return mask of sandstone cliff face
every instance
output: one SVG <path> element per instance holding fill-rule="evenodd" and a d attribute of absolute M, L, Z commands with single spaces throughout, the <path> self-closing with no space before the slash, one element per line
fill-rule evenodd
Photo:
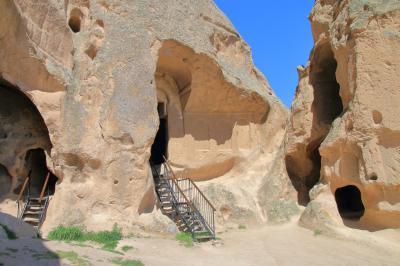
<path fill-rule="evenodd" d="M 400 34 L 400 2 L 396 1 L 353 0 L 345 1 L 317 0 L 310 16 L 315 44 L 308 66 L 299 68 L 299 83 L 293 105 L 285 141 L 285 159 L 286 167 L 293 184 L 297 189 L 299 203 L 307 206 L 301 218 L 301 223 L 309 227 L 319 227 L 328 230 L 345 225 L 370 230 L 400 227 L 400 123 L 398 117 L 400 109 Z"/>
<path fill-rule="evenodd" d="M 183 1 L 55 0 L 41 1 L 9 0 L 0 2 L 0 75 L 6 88 L 12 87 L 14 94 L 23 93 L 31 103 L 36 119 L 42 118 L 39 131 L 49 135 L 32 143 L 31 139 L 20 139 L 18 143 L 11 138 L 1 138 L 0 168 L 1 182 L 9 183 L 10 188 L 0 192 L 7 198 L 1 205 L 3 211 L 14 212 L 13 202 L 23 179 L 29 170 L 27 155 L 31 149 L 45 150 L 47 167 L 59 179 L 51 202 L 43 229 L 47 230 L 59 224 L 83 224 L 95 230 L 109 228 L 116 222 L 126 230 L 130 230 L 140 223 L 144 213 L 152 212 L 156 201 L 153 181 L 148 161 L 160 122 L 158 113 L 161 109 L 168 114 L 168 156 L 177 173 L 198 180 L 218 208 L 218 222 L 250 220 L 257 222 L 287 219 L 298 210 L 292 199 L 293 193 L 282 162 L 283 154 L 279 151 L 283 138 L 287 111 L 273 93 L 266 80 L 252 64 L 250 49 L 212 1 Z M 24 124 L 15 119 L 9 128 L 1 124 L 0 134 L 11 136 Z M 16 114 L 21 107 L 15 104 L 12 109 Z M 11 149 L 4 145 L 18 146 Z"/>

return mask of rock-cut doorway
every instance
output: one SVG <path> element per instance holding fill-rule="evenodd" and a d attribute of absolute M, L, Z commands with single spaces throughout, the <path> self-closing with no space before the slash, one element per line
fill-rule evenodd
<path fill-rule="evenodd" d="M 150 165 L 151 163 L 152 167 L 160 168 L 160 165 L 164 163 L 164 158 L 168 158 L 168 118 L 166 108 L 166 104 L 162 102 L 158 103 L 157 110 L 158 110 L 159 120 L 160 121 L 158 130 L 153 144 L 151 148 Z"/>

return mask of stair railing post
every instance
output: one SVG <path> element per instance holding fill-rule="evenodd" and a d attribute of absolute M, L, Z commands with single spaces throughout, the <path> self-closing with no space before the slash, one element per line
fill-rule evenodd
<path fill-rule="evenodd" d="M 47 185 L 49 180 L 50 175 L 50 171 L 49 171 L 45 179 L 45 181 L 41 191 L 39 199 L 39 203 L 41 203 L 44 196 L 44 194 L 46 190 Z"/>
<path fill-rule="evenodd" d="M 17 199 L 17 201 L 20 201 L 21 200 L 26 188 L 26 187 L 28 184 L 30 174 L 28 174 L 25 179 L 22 187 Z"/>
<path fill-rule="evenodd" d="M 215 239 L 215 223 L 214 218 L 215 208 L 192 180 L 187 178 L 183 179 L 178 179 L 175 174 L 168 162 L 168 160 L 164 157 L 165 162 L 165 166 L 169 174 L 172 175 L 169 179 L 171 186 L 175 190 L 180 202 L 182 198 L 187 204 L 193 213 L 193 214 L 202 224 L 205 229 L 210 232 L 213 238 Z M 193 237 L 195 237 L 195 229 L 190 229 Z"/>
<path fill-rule="evenodd" d="M 29 177 L 29 173 L 25 178 L 25 179 L 22 186 L 16 201 L 17 201 L 18 209 L 17 214 L 17 218 L 21 217 L 20 216 L 20 202 L 22 198 L 25 191 L 26 187 L 28 183 Z"/>

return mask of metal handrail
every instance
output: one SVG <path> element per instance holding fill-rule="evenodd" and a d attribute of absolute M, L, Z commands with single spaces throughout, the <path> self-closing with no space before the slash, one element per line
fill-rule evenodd
<path fill-rule="evenodd" d="M 179 208 L 177 206 L 179 202 L 175 195 L 174 190 L 171 184 L 169 183 L 167 178 L 163 178 L 167 180 L 167 184 L 171 193 L 172 199 L 173 197 L 172 203 L 174 207 L 174 209 L 175 209 Z M 181 215 L 179 211 L 178 210 L 177 214 L 179 217 L 185 224 L 187 228 L 190 228 L 187 222 Z M 156 168 L 151 166 L 154 171 L 156 172 L 157 176 L 161 178 L 161 176 L 157 169 Z M 160 196 L 159 194 L 158 196 Z M 158 192 L 157 193 L 158 195 Z"/>
<path fill-rule="evenodd" d="M 50 190 L 48 185 L 47 188 L 47 189 L 45 201 L 43 208 L 40 214 L 39 221 L 37 229 L 39 231 L 41 226 L 42 226 L 44 219 L 45 214 L 46 214 L 49 202 L 50 196 Z M 42 198 L 42 196 L 40 200 L 41 202 Z"/>
<path fill-rule="evenodd" d="M 175 183 L 177 188 L 182 195 L 189 206 L 198 217 L 208 229 L 215 239 L 215 217 L 214 219 L 216 209 L 215 208 L 200 190 L 196 184 L 192 180 L 185 178 L 187 179 L 178 179 L 175 174 L 167 159 L 164 157 L 166 167 L 168 172 L 172 173 L 174 178 L 170 178 L 171 181 Z M 186 188 L 187 186 L 188 195 L 186 195 L 179 184 L 180 183 L 187 183 Z"/>
<path fill-rule="evenodd" d="M 201 192 L 197 186 L 193 186 L 193 181 L 189 179 L 180 179 L 176 180 L 184 193 L 186 192 L 187 196 L 194 207 L 199 214 L 199 218 L 214 236 L 215 234 L 215 223 L 214 218 L 215 210 L 212 205 L 207 204 L 209 203 Z"/>
<path fill-rule="evenodd" d="M 49 171 L 46 177 L 45 182 L 42 188 L 39 199 L 39 203 L 41 203 L 42 200 L 47 186 L 49 180 L 50 174 L 50 173 Z"/>
<path fill-rule="evenodd" d="M 18 219 L 22 219 L 23 214 L 25 211 L 30 200 L 30 181 L 31 169 L 25 179 L 17 200 L 18 209 L 17 212 L 17 217 Z M 20 210 L 20 202 L 22 198 L 24 202 L 24 204 L 22 210 Z M 28 188 L 26 197 L 23 198 L 24 193 L 26 189 L 27 188 Z"/>
<path fill-rule="evenodd" d="M 27 185 L 30 178 L 30 171 L 29 173 L 25 178 L 23 185 L 17 199 L 17 201 L 20 201 L 25 190 Z"/>
<path fill-rule="evenodd" d="M 17 219 L 22 219 L 25 212 L 31 200 L 31 195 L 30 191 L 31 187 L 30 183 L 31 181 L 30 179 L 31 171 L 30 171 L 24 182 L 23 186 L 17 199 L 18 207 Z M 47 209 L 49 204 L 50 194 L 50 188 L 48 184 L 49 179 L 50 175 L 50 172 L 48 172 L 43 186 L 40 195 L 39 199 L 39 203 L 41 203 L 43 199 L 44 198 L 45 198 L 45 203 L 44 201 L 43 207 L 40 212 L 39 221 L 39 222 L 37 227 L 38 233 L 40 228 L 43 223 Z M 20 202 L 22 198 L 24 202 L 23 208 L 21 210 L 20 206 Z M 22 196 L 25 194 L 25 190 L 27 192 L 25 197 Z M 43 196 L 46 192 L 46 196 L 45 197 Z"/>

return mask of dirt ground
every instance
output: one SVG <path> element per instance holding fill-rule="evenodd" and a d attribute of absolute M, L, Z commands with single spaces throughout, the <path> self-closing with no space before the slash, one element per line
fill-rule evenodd
<path fill-rule="evenodd" d="M 333 238 L 299 227 L 294 223 L 276 226 L 269 226 L 262 228 L 231 229 L 218 235 L 218 241 L 196 244 L 192 247 L 185 247 L 175 240 L 173 236 L 169 237 L 152 236 L 142 237 L 134 237 L 121 240 L 115 252 L 106 251 L 91 243 L 80 244 L 32 239 L 0 240 L 0 265 L 117 265 L 124 260 L 140 260 L 145 266 L 158 265 L 216 265 L 220 266 L 229 265 L 241 265 L 245 266 L 262 265 L 400 265 L 400 230 L 385 230 L 373 233 L 359 230 L 348 230 L 346 238 Z M 122 251 L 123 246 L 133 247 L 127 251 Z"/>

